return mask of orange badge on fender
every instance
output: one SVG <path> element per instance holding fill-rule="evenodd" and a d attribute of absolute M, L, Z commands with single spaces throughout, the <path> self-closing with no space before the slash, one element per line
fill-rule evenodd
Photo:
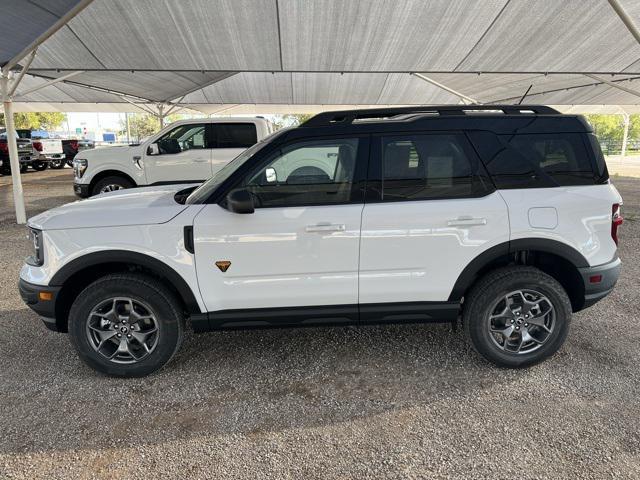
<path fill-rule="evenodd" d="M 229 268 L 232 262 L 224 260 L 226 261 L 216 261 L 215 264 L 223 273 L 227 271 Z"/>

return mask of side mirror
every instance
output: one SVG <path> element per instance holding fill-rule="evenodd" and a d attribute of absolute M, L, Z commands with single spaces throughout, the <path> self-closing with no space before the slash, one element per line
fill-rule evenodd
<path fill-rule="evenodd" d="M 153 143 L 148 147 L 147 152 L 148 155 L 159 155 L 160 153 L 159 147 L 157 143 Z"/>
<path fill-rule="evenodd" d="M 277 173 L 275 169 L 271 167 L 270 167 L 265 170 L 265 178 L 267 183 L 276 183 L 277 181 Z"/>
<path fill-rule="evenodd" d="M 227 196 L 227 202 L 228 210 L 234 213 L 243 214 L 249 214 L 254 213 L 255 210 L 253 200 L 249 191 L 244 189 L 238 189 L 230 192 Z"/>

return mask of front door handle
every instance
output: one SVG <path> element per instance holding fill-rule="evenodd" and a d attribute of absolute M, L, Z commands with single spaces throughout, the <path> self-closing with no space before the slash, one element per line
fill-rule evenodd
<path fill-rule="evenodd" d="M 346 226 L 347 225 L 343 224 L 318 223 L 318 224 L 306 226 L 306 232 L 342 232 L 346 230 Z"/>
<path fill-rule="evenodd" d="M 449 220 L 447 223 L 448 226 L 478 226 L 487 224 L 487 219 L 483 217 L 461 216 L 454 219 Z"/>
<path fill-rule="evenodd" d="M 206 159 L 205 159 L 195 159 L 194 158 L 193 163 L 206 163 L 210 161 Z"/>

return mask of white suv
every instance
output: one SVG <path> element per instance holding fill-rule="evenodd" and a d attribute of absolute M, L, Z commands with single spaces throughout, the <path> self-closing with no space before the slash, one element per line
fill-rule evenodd
<path fill-rule="evenodd" d="M 621 266 L 616 253 L 621 197 L 609 180 L 602 153 L 589 125 L 582 116 L 564 115 L 543 106 L 448 106 L 320 113 L 298 128 L 281 131 L 250 148 L 199 187 L 155 187 L 109 193 L 57 208 L 32 218 L 29 223 L 35 250 L 21 271 L 20 288 L 23 299 L 54 330 L 68 332 L 81 358 L 98 371 L 121 376 L 146 375 L 163 365 L 178 351 L 186 324 L 198 331 L 245 327 L 447 321 L 456 323 L 461 316 L 466 334 L 477 351 L 496 364 L 514 367 L 533 364 L 555 353 L 566 338 L 572 313 L 596 303 L 613 289 Z"/>
<path fill-rule="evenodd" d="M 227 163 L 246 149 L 272 133 L 273 125 L 263 118 L 229 117 L 184 120 L 172 123 L 142 143 L 135 145 L 88 150 L 80 152 L 73 161 L 74 173 L 74 192 L 81 197 L 86 197 L 116 190 L 142 186 L 184 183 L 200 183 L 209 178 Z"/>

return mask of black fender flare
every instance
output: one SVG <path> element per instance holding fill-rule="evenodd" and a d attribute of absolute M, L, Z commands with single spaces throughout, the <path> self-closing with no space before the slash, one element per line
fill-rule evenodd
<path fill-rule="evenodd" d="M 148 255 L 136 252 L 123 250 L 107 250 L 88 254 L 73 260 L 62 267 L 56 273 L 49 282 L 49 286 L 64 286 L 64 283 L 73 275 L 87 268 L 103 264 L 116 263 L 123 263 L 143 267 L 160 276 L 166 278 L 181 297 L 187 309 L 191 313 L 201 313 L 200 307 L 192 290 L 182 276 L 171 267 L 163 262 Z"/>
<path fill-rule="evenodd" d="M 527 238 L 514 240 L 502 243 L 488 249 L 477 256 L 467 265 L 458 277 L 449 297 L 447 301 L 460 301 L 469 287 L 473 284 L 479 273 L 489 264 L 502 257 L 507 256 L 513 252 L 526 250 L 550 253 L 566 259 L 577 268 L 589 267 L 587 259 L 577 250 L 569 245 L 559 241 L 540 238 Z"/>

